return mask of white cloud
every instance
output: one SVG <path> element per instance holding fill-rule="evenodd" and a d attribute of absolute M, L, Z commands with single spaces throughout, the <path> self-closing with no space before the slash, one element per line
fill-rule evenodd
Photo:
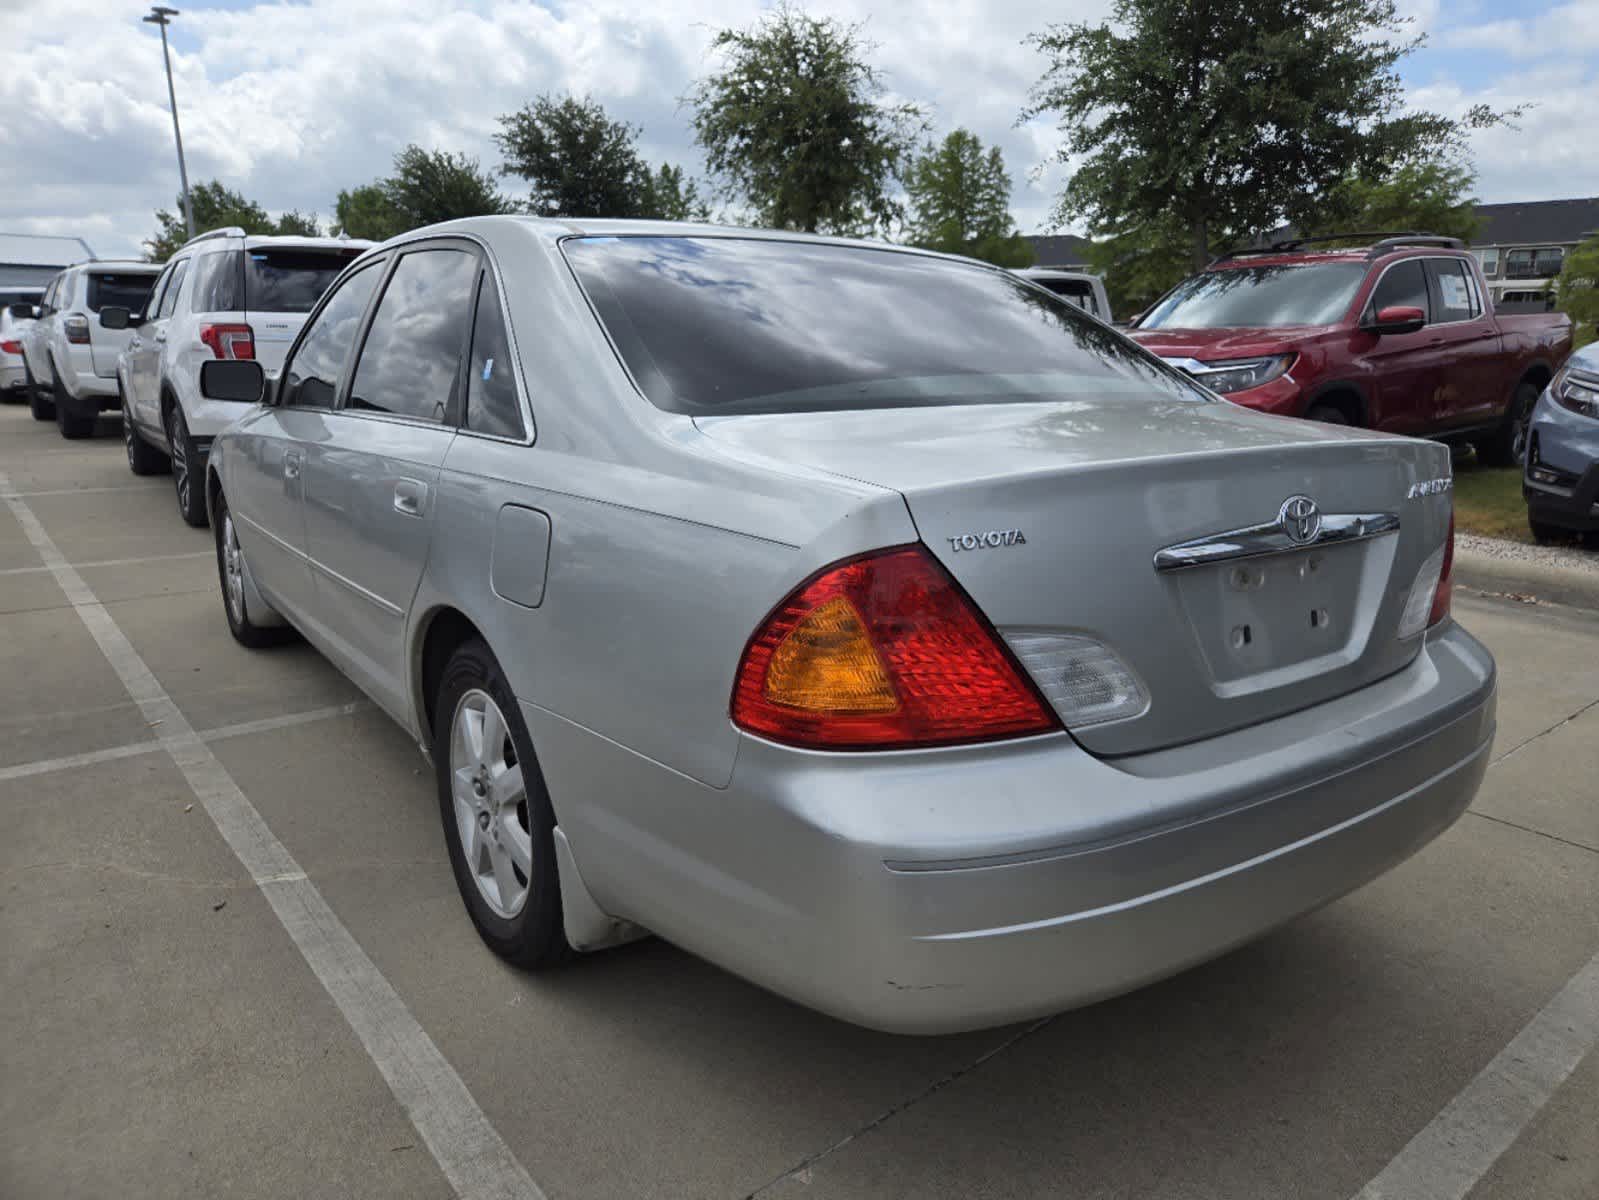
<path fill-rule="evenodd" d="M 337 191 L 385 174 L 395 152 L 409 142 L 475 154 L 490 168 L 498 167 L 494 119 L 545 91 L 592 92 L 613 114 L 643 127 L 642 146 L 649 159 L 701 167 L 681 98 L 712 64 L 706 51 L 714 30 L 757 20 L 763 0 L 664 0 L 652 6 L 613 0 L 543 6 L 523 0 L 488 0 L 421 7 L 376 0 L 278 1 L 225 10 L 186 6 L 174 23 L 174 70 L 191 179 L 219 178 L 274 211 L 293 208 L 329 213 Z M 0 229 L 81 234 L 103 254 L 136 252 L 158 206 L 171 208 L 178 184 L 158 37 L 138 20 L 140 4 L 110 6 L 105 0 L 0 0 L 9 5 L 0 50 L 0 159 L 6 163 Z M 1041 228 L 1064 173 L 1057 165 L 1030 179 L 1059 141 L 1047 121 L 1016 127 L 1016 116 L 1044 63 L 1022 40 L 1047 22 L 1100 19 L 1110 0 L 1064 0 L 1045 9 L 1017 0 L 820 0 L 809 10 L 864 24 L 887 82 L 896 94 L 926 102 L 938 132 L 961 124 L 1003 147 L 1015 181 L 1014 209 L 1023 229 Z M 1488 134 L 1478 141 L 1484 198 L 1599 192 L 1577 111 L 1594 92 L 1592 73 L 1556 87 L 1534 76 L 1429 86 L 1417 100 L 1448 109 L 1480 97 L 1501 104 L 1526 95 L 1540 102 L 1518 135 Z M 1437 28 L 1439 0 L 1406 0 L 1420 28 Z"/>
<path fill-rule="evenodd" d="M 1599 51 L 1599 5 L 1592 0 L 1572 0 L 1530 18 L 1497 20 L 1455 27 L 1440 34 L 1436 43 L 1445 48 L 1483 50 L 1521 60 L 1544 58 L 1552 56 L 1575 57 Z"/>

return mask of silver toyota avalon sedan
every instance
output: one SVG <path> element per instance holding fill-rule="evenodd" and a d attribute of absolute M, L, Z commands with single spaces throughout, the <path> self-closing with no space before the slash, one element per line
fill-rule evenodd
<path fill-rule="evenodd" d="M 445 839 L 468 914 L 493 951 L 534 968 L 650 931 L 800 1003 L 879 1030 L 932 1034 L 1026 1019 L 1121 992 L 1219 954 L 1373 879 L 1449 827 L 1480 786 L 1495 728 L 1495 663 L 1450 616 L 1450 456 L 1443 445 L 1262 415 L 1224 402 L 1078 309 L 1014 275 L 971 262 L 884 245 L 688 225 L 489 217 L 429 227 L 370 250 L 332 285 L 269 385 L 251 362 L 207 363 L 205 394 L 241 402 L 241 418 L 216 441 L 206 474 L 227 621 L 239 642 L 257 647 L 291 624 L 414 736 L 435 765 Z"/>

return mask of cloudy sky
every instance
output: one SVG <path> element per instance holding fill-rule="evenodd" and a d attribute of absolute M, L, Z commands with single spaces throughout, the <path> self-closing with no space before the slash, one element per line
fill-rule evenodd
<path fill-rule="evenodd" d="M 436 0 L 431 5 L 380 0 L 184 0 L 172 29 L 174 71 L 191 180 L 218 178 L 275 212 L 290 208 L 330 213 L 336 191 L 379 177 L 405 143 L 467 151 L 496 169 L 495 118 L 543 91 L 591 92 L 615 115 L 641 126 L 646 157 L 700 167 L 680 98 L 712 64 L 705 50 L 716 28 L 753 22 L 764 6 L 754 0 L 548 0 Z M 174 204 L 177 176 L 158 32 L 138 19 L 148 6 L 123 0 L 0 0 L 0 231 L 75 234 L 104 256 L 135 253 L 154 226 L 153 209 Z M 1430 41 L 1404 67 L 1414 104 L 1454 113 L 1475 102 L 1535 105 L 1515 130 L 1485 131 L 1473 143 L 1482 200 L 1501 201 L 1599 195 L 1599 145 L 1592 128 L 1599 83 L 1599 0 L 1400 0 Z M 1014 209 L 1023 231 L 1041 231 L 1063 173 L 1056 166 L 1031 179 L 1058 141 L 1046 121 L 1016 128 L 1016 115 L 1043 62 L 1022 40 L 1043 22 L 1100 18 L 1109 0 L 1063 0 L 1045 5 L 1009 0 L 812 0 L 809 11 L 864 22 L 887 80 L 896 93 L 926 103 L 940 132 L 962 125 L 1003 146 L 1015 180 Z"/>

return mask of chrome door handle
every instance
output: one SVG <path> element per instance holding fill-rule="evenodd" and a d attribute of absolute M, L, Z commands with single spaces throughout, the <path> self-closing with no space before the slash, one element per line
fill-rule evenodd
<path fill-rule="evenodd" d="M 153 335 L 153 339 L 155 342 L 164 344 L 167 339 L 166 331 L 162 330 Z"/>
<path fill-rule="evenodd" d="M 302 459 L 298 453 L 286 453 L 283 460 L 283 475 L 286 480 L 294 480 L 299 478 L 301 474 Z"/>
<path fill-rule="evenodd" d="M 393 509 L 403 515 L 414 517 L 422 517 L 427 493 L 427 485 L 419 481 L 403 479 L 396 483 L 393 500 Z"/>

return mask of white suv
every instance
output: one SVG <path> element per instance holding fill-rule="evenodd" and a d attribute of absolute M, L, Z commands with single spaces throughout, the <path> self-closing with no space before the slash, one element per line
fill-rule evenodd
<path fill-rule="evenodd" d="M 182 246 L 167 264 L 144 311 L 103 310 L 100 321 L 108 328 L 132 328 L 132 337 L 117 366 L 116 384 L 122 398 L 124 434 L 130 468 L 142 476 L 172 467 L 180 512 L 189 524 L 202 527 L 208 522 L 203 492 L 204 460 L 213 438 L 241 414 L 239 405 L 203 398 L 197 383 L 202 363 L 218 359 L 254 359 L 271 375 L 277 371 L 311 308 L 345 266 L 373 243 L 363 240 L 250 235 L 232 226 L 203 234 Z"/>
<path fill-rule="evenodd" d="M 39 305 L 37 322 L 22 336 L 26 383 L 34 418 L 47 421 L 54 418 L 63 436 L 76 439 L 91 436 L 98 413 L 118 407 L 115 378 L 118 358 L 128 340 L 128 333 L 98 327 L 94 320 L 103 307 L 140 308 L 161 268 L 154 264 L 132 261 L 91 261 L 67 267 L 48 284 Z"/>

